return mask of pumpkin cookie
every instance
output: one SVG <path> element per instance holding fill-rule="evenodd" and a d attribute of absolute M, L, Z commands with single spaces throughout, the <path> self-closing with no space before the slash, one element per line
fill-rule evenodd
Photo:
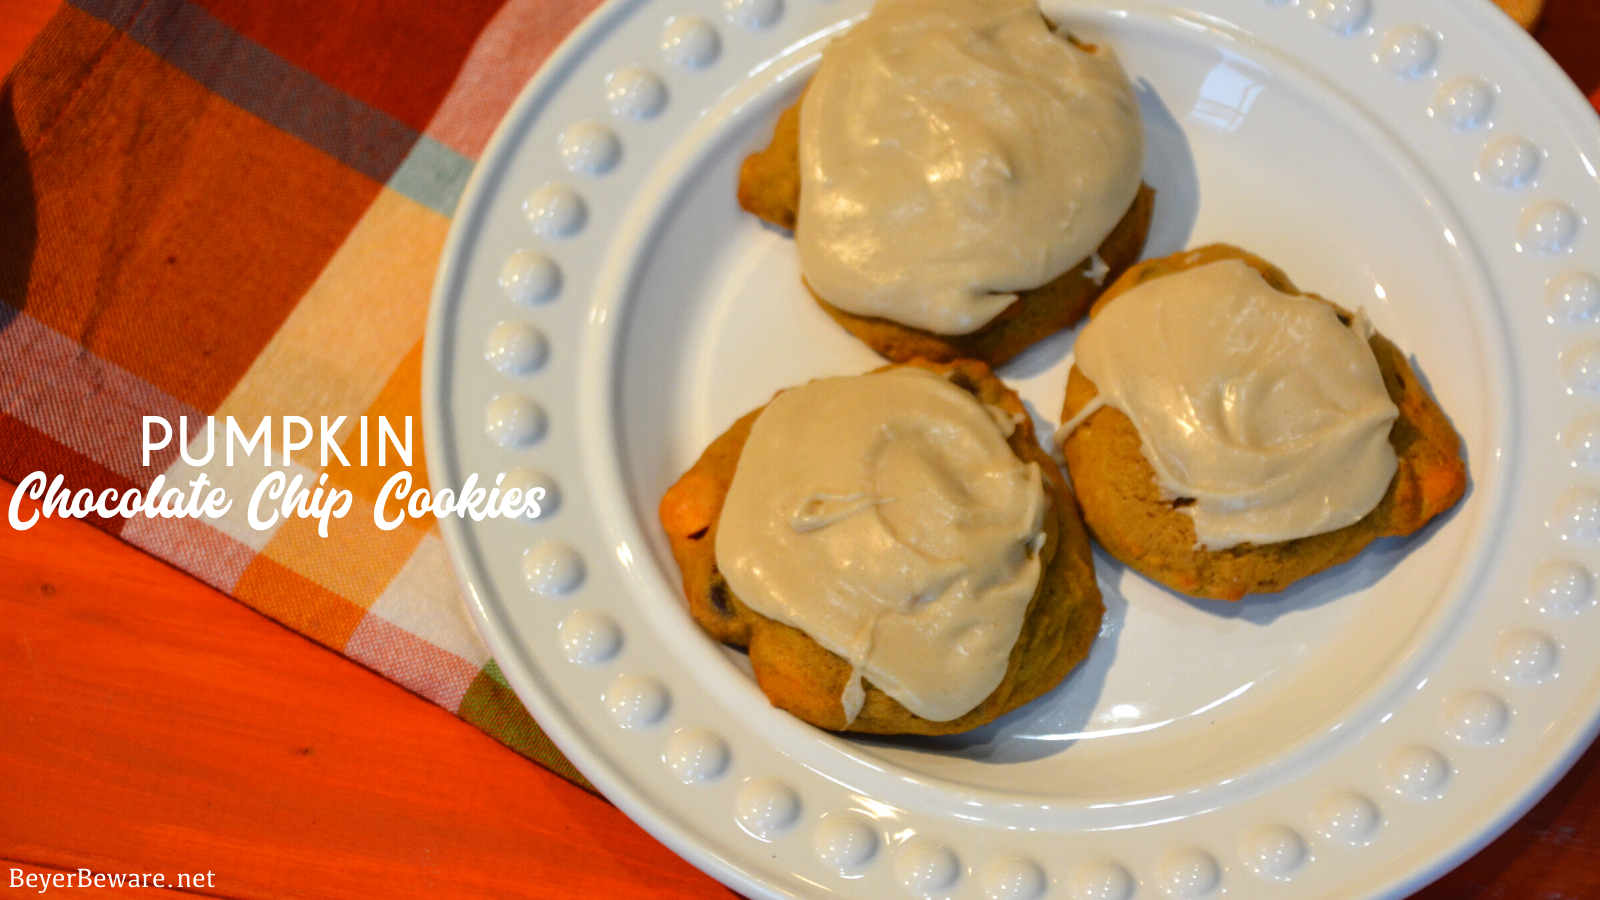
<path fill-rule="evenodd" d="M 1155 192 L 1138 178 L 1145 144 L 1135 87 L 1109 48 L 1079 42 L 1043 16 L 1034 0 L 879 0 L 868 17 L 825 47 L 821 65 L 798 102 L 780 115 L 770 145 L 745 159 L 737 188 L 741 207 L 774 225 L 794 231 L 806 287 L 832 319 L 891 361 L 976 359 L 998 367 L 1032 344 L 1079 321 L 1100 291 L 1138 258 L 1150 226 Z"/>
<path fill-rule="evenodd" d="M 1237 600 L 1246 594 L 1279 591 L 1300 579 L 1348 560 L 1377 538 L 1413 533 L 1462 498 L 1467 482 L 1458 435 L 1397 347 L 1383 336 L 1372 332 L 1368 338 L 1387 396 L 1399 412 L 1387 435 L 1398 467 L 1377 505 L 1354 523 L 1325 532 L 1272 543 L 1245 543 L 1214 550 L 1199 546 L 1194 518 L 1182 509 L 1194 501 L 1184 497 L 1163 497 L 1156 471 L 1142 449 L 1141 434 L 1126 414 L 1108 404 L 1089 414 L 1063 439 L 1063 452 L 1090 532 L 1112 556 L 1151 578 L 1181 593 L 1203 598 Z M 1094 305 L 1092 318 L 1133 288 L 1159 278 L 1225 260 L 1239 260 L 1257 272 L 1273 290 L 1289 295 L 1310 297 L 1334 307 L 1340 322 L 1349 325 L 1354 317 L 1323 298 L 1299 291 L 1281 269 L 1237 247 L 1218 244 L 1138 264 L 1116 281 Z M 1099 394 L 1095 385 L 1076 365 L 1070 373 L 1062 421 L 1071 423 Z"/>
<path fill-rule="evenodd" d="M 845 329 L 890 361 L 905 362 L 920 358 L 943 363 L 965 358 L 980 360 L 993 367 L 1002 365 L 1035 343 L 1081 320 L 1104 288 L 1120 277 L 1139 257 L 1149 231 L 1154 210 L 1155 190 L 1142 183 L 1133 204 L 1093 255 L 1042 286 L 1017 292 L 1017 299 L 986 326 L 966 335 L 943 335 L 880 318 L 857 315 L 835 307 L 806 286 L 817 304 Z M 793 231 L 798 213 L 800 188 L 798 153 L 799 101 L 780 115 L 770 146 L 747 157 L 741 168 L 737 197 L 743 209 L 774 225 Z"/>
<path fill-rule="evenodd" d="M 1052 689 L 1087 654 L 1103 613 L 1088 541 L 1074 498 L 1057 466 L 1038 445 L 1031 421 L 1018 398 L 981 363 L 970 361 L 942 365 L 919 360 L 905 365 L 939 374 L 1015 424 L 1005 441 L 1016 460 L 1037 465 L 1045 497 L 1037 555 L 1039 575 L 999 685 L 968 712 L 943 722 L 918 716 L 866 678 L 859 680 L 864 694 L 853 720 L 847 712 L 844 701 L 856 671 L 852 665 L 797 628 L 755 612 L 733 592 L 717 565 L 717 531 L 740 458 L 763 407 L 743 417 L 708 447 L 692 468 L 664 495 L 659 513 L 681 573 L 692 616 L 713 639 L 747 650 L 758 682 L 773 704 L 825 729 L 884 734 L 951 734 L 980 726 Z"/>

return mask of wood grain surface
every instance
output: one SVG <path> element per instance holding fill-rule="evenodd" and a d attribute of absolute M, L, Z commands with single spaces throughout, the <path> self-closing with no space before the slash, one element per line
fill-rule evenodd
<path fill-rule="evenodd" d="M 594 897 L 719 898 L 733 895 L 663 848 L 609 805 L 521 758 L 439 708 L 262 617 L 203 584 L 79 522 L 44 520 L 24 534 L 0 524 L 0 869 L 0 883 L 20 897 L 11 879 L 60 877 L 43 896 L 150 895 L 173 892 L 166 887 L 70 889 L 61 885 L 82 868 L 99 874 L 211 874 L 210 884 L 178 891 L 226 898 Z M 1573 900 L 1600 896 L 1600 749 L 1591 749 L 1547 797 L 1504 836 L 1416 897 L 1420 900 Z M 1537 36 L 1588 94 L 1600 87 L 1600 0 L 1552 0 Z M 0 71 L 9 70 L 56 5 L 52 0 L 0 0 Z M 12 486 L 0 483 L 0 498 L 9 503 Z"/>

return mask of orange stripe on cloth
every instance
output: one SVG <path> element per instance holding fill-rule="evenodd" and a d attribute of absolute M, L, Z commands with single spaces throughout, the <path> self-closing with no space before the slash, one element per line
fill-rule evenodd
<path fill-rule="evenodd" d="M 411 490 L 426 489 L 428 485 L 425 450 L 421 438 L 421 364 L 423 343 L 420 336 L 393 371 L 377 396 L 363 413 L 368 418 L 367 465 L 340 471 L 341 483 L 369 501 L 375 501 L 388 480 L 400 471 L 409 470 L 413 476 Z M 404 420 L 411 416 L 414 437 L 412 462 L 407 466 L 386 441 L 384 465 L 379 466 L 380 417 L 386 419 L 399 437 L 404 439 Z M 352 427 L 341 443 L 345 454 L 354 463 L 359 463 L 361 441 L 358 427 Z M 396 506 L 392 500 L 385 514 L 393 516 Z"/>
<path fill-rule="evenodd" d="M 1532 30 L 1538 23 L 1546 0 L 1496 0 L 1497 4 L 1520 25 L 1526 29 Z"/>
<path fill-rule="evenodd" d="M 258 555 L 240 576 L 233 589 L 234 597 L 288 627 L 341 653 L 349 638 L 366 614 L 365 610 L 263 555 Z"/>
<path fill-rule="evenodd" d="M 373 503 L 363 498 L 353 496 L 346 517 L 330 521 L 326 538 L 319 533 L 320 519 L 295 517 L 283 520 L 261 553 L 280 565 L 364 610 L 370 607 L 406 563 L 433 520 L 407 520 L 392 531 L 378 530 L 373 521 Z M 324 490 L 343 488 L 337 467 L 327 472 L 330 476 Z M 314 492 L 317 485 L 314 477 L 304 487 Z"/>

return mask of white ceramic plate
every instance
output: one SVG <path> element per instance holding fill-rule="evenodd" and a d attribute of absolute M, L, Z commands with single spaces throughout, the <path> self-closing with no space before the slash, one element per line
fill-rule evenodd
<path fill-rule="evenodd" d="M 879 362 L 804 297 L 790 240 L 737 210 L 736 168 L 798 91 L 828 37 L 865 12 L 866 0 L 612 0 L 569 39 L 522 95 L 486 152 L 457 214 L 435 290 L 423 381 L 431 482 L 444 487 L 511 469 L 561 498 L 538 522 L 448 521 L 443 529 L 481 627 L 512 687 L 570 759 L 633 818 L 686 858 L 738 890 L 758 896 L 1399 898 L 1477 850 L 1531 805 L 1593 738 L 1600 706 L 1600 620 L 1592 571 L 1600 562 L 1600 264 L 1586 218 L 1600 215 L 1600 122 L 1536 44 L 1487 3 L 1456 0 L 1093 0 L 1045 5 L 1076 32 L 1114 47 L 1138 85 L 1150 139 L 1146 179 L 1159 190 L 1148 256 L 1222 239 L 1276 260 L 1300 285 L 1366 311 L 1409 354 L 1464 438 L 1472 480 L 1465 502 L 1413 539 L 1381 541 L 1352 562 L 1279 595 L 1230 604 L 1184 600 L 1097 556 L 1109 614 L 1090 658 L 1055 692 L 977 733 L 940 740 L 839 739 L 770 708 L 738 656 L 708 641 L 689 620 L 655 509 L 660 496 L 717 433 L 780 388 Z M 1065 333 L 1001 370 L 1045 421 L 1058 414 L 1073 336 Z"/>

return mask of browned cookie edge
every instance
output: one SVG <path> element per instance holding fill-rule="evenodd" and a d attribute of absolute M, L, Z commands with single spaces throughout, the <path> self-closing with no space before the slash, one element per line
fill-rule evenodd
<path fill-rule="evenodd" d="M 1080 321 L 1103 289 L 1123 274 L 1141 254 L 1153 217 L 1155 190 L 1143 183 L 1128 210 L 1095 251 L 1108 270 L 1098 278 L 1090 277 L 1095 268 L 1093 258 L 1085 259 L 1042 286 L 1018 292 L 1017 299 L 981 329 L 966 335 L 943 335 L 877 317 L 860 316 L 837 308 L 806 286 L 816 301 L 835 321 L 882 356 L 897 363 L 920 359 L 941 362 L 975 358 L 992 366 L 1002 365 L 1036 342 Z M 738 197 L 741 208 L 773 224 L 793 231 L 798 213 L 801 181 L 798 154 L 800 101 L 780 114 L 769 146 L 747 157 L 740 170 Z"/>
<path fill-rule="evenodd" d="M 1059 468 L 1038 445 L 1032 423 L 1018 397 L 978 361 L 937 364 L 919 360 L 906 363 L 947 375 L 954 383 L 1020 420 L 1009 442 L 1020 459 L 1039 464 L 1051 502 L 1045 523 L 1046 541 L 1040 552 L 1042 573 L 1003 681 L 978 707 L 954 721 L 936 722 L 918 717 L 866 680 L 866 701 L 855 721 L 846 725 L 841 699 L 850 666 L 800 631 L 751 611 L 731 591 L 715 566 L 715 529 L 737 461 L 759 409 L 745 416 L 709 446 L 700 459 L 663 497 L 660 511 L 696 622 L 714 639 L 748 649 L 758 682 L 773 704 L 826 729 L 887 734 L 950 734 L 975 728 L 1055 687 L 1087 653 L 1099 626 L 1103 605 L 1094 577 L 1090 544 L 1074 498 Z"/>
<path fill-rule="evenodd" d="M 1237 601 L 1247 593 L 1278 592 L 1296 581 L 1350 559 L 1379 537 L 1410 534 L 1459 501 L 1466 488 L 1466 472 L 1457 433 L 1394 344 L 1376 333 L 1370 341 L 1391 398 L 1401 412 L 1389 436 L 1400 464 L 1386 494 L 1369 514 L 1345 528 L 1296 540 L 1213 551 L 1197 549 L 1192 519 L 1159 495 L 1154 471 L 1143 454 L 1137 429 L 1122 412 L 1106 407 L 1093 414 L 1067 438 L 1063 451 L 1090 532 L 1113 557 L 1155 580 L 1190 596 Z M 1260 257 L 1230 245 L 1216 244 L 1137 264 L 1106 291 L 1091 311 L 1092 317 L 1122 293 L 1150 279 L 1225 259 L 1240 259 L 1255 268 L 1276 290 L 1329 300 L 1299 291 L 1285 273 Z M 1062 420 L 1074 417 L 1097 393 L 1093 385 L 1075 366 L 1070 373 Z"/>

